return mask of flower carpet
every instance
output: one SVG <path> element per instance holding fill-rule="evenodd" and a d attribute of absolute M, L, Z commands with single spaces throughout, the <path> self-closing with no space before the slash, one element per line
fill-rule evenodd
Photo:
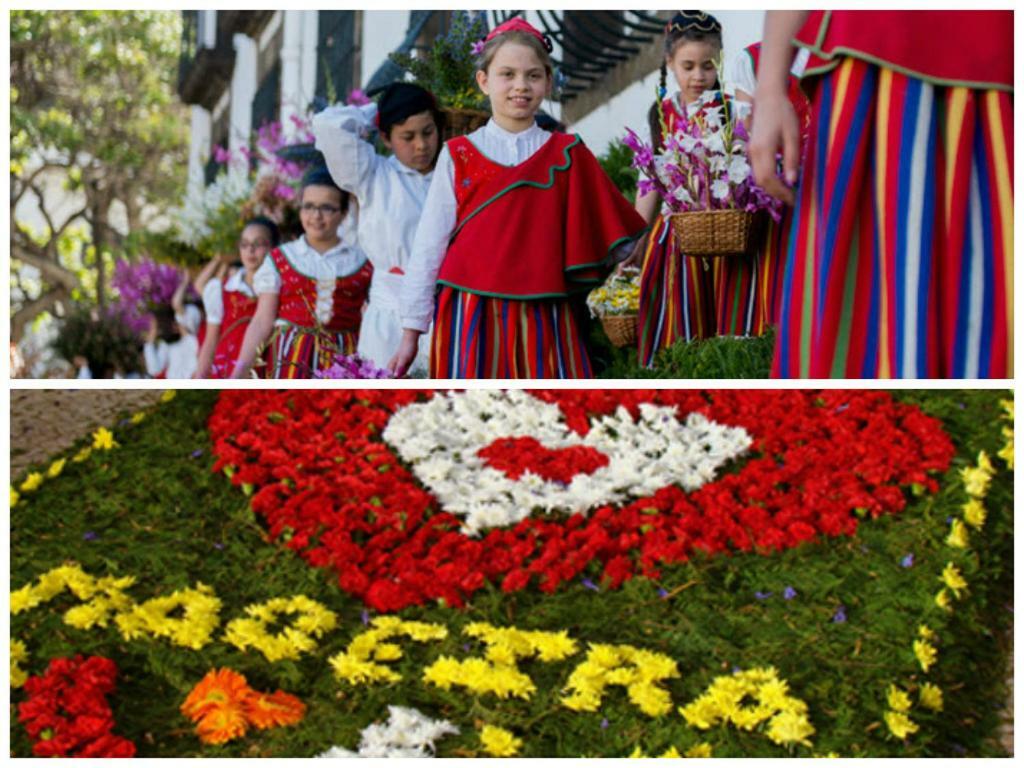
<path fill-rule="evenodd" d="M 1003 754 L 996 738 L 1012 606 L 1012 402 L 1000 392 L 560 390 L 450 392 L 348 389 L 169 393 L 164 402 L 99 431 L 68 452 L 14 480 L 11 492 L 11 750 L 13 755 L 266 756 L 991 756 Z"/>

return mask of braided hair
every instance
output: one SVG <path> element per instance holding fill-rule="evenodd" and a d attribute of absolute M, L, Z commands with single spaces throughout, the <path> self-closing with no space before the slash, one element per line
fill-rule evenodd
<path fill-rule="evenodd" d="M 659 114 L 662 103 L 667 96 L 667 63 L 682 44 L 688 42 L 709 42 L 722 48 L 722 26 L 714 16 L 701 11 L 680 11 L 674 15 L 665 28 L 664 55 L 661 61 L 658 94 L 658 100 L 652 107 L 647 117 L 655 147 L 661 147 L 662 141 Z M 716 77 L 714 88 L 719 89 L 720 85 Z"/>

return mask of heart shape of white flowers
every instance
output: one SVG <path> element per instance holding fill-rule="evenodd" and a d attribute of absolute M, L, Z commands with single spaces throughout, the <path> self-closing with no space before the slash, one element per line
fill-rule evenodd
<path fill-rule="evenodd" d="M 514 524 L 536 512 L 586 512 L 597 507 L 649 495 L 673 483 L 690 492 L 713 480 L 719 467 L 745 453 L 753 441 L 744 428 L 719 424 L 698 413 L 691 413 L 681 422 L 676 407 L 641 403 L 636 421 L 624 406 L 593 421 L 586 437 L 568 428 L 558 405 L 544 402 L 521 390 L 478 390 L 463 392 L 437 393 L 429 401 L 404 406 L 393 414 L 382 436 L 440 503 L 444 510 L 464 518 L 462 532 L 474 536 L 489 528 Z M 610 462 L 591 473 L 576 475 L 569 484 L 547 480 L 527 470 L 516 481 L 486 463 L 478 452 L 500 438 L 533 437 L 550 450 L 585 445 L 606 455 Z"/>

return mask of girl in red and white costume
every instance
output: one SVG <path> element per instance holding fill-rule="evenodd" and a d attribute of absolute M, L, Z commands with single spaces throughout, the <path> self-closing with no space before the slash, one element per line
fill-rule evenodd
<path fill-rule="evenodd" d="M 199 354 L 199 361 L 194 378 L 228 378 L 233 371 L 247 327 L 256 309 L 257 299 L 254 287 L 254 277 L 268 252 L 279 245 L 280 237 L 276 223 L 265 217 L 255 217 L 243 227 L 239 240 L 239 257 L 242 268 L 234 271 L 225 279 L 216 274 L 203 284 L 202 293 L 206 322 L 206 335 Z"/>
<path fill-rule="evenodd" d="M 415 356 L 419 338 L 434 319 L 430 369 L 434 378 L 576 378 L 592 376 L 589 358 L 568 300 L 571 294 L 598 285 L 611 267 L 627 255 L 632 240 L 644 230 L 644 223 L 611 182 L 577 136 L 541 130 L 534 117 L 553 85 L 549 41 L 523 19 L 515 18 L 494 29 L 485 39 L 476 77 L 480 89 L 490 97 L 493 117 L 482 129 L 447 142 L 440 155 L 418 229 L 402 295 L 404 337 L 389 367 L 401 376 Z"/>
<path fill-rule="evenodd" d="M 257 309 L 247 329 L 232 378 L 246 377 L 260 347 L 269 340 L 266 378 L 311 378 L 332 365 L 336 354 L 353 354 L 356 348 L 362 308 L 368 292 L 372 269 L 364 254 L 342 242 L 337 232 L 346 209 L 347 195 L 335 185 L 326 169 L 316 169 L 307 174 L 300 193 L 300 213 L 304 236 L 274 249 L 254 276 L 254 287 L 258 295 Z"/>

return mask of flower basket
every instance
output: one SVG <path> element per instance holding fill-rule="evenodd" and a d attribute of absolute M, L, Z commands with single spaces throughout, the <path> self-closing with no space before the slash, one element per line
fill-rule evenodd
<path fill-rule="evenodd" d="M 440 111 L 444 114 L 446 123 L 443 133 L 443 140 L 446 141 L 452 138 L 465 135 L 485 125 L 490 118 L 491 114 L 483 110 L 466 109 L 442 107 Z"/>
<path fill-rule="evenodd" d="M 671 221 L 680 252 L 690 256 L 730 256 L 750 254 L 755 251 L 763 226 L 764 216 L 762 212 L 752 212 L 741 210 L 702 210 L 677 213 L 671 216 Z"/>
<path fill-rule="evenodd" d="M 601 317 L 602 326 L 608 338 L 613 345 L 620 348 L 634 345 L 637 340 L 637 315 L 632 314 L 628 315 L 606 315 Z"/>

